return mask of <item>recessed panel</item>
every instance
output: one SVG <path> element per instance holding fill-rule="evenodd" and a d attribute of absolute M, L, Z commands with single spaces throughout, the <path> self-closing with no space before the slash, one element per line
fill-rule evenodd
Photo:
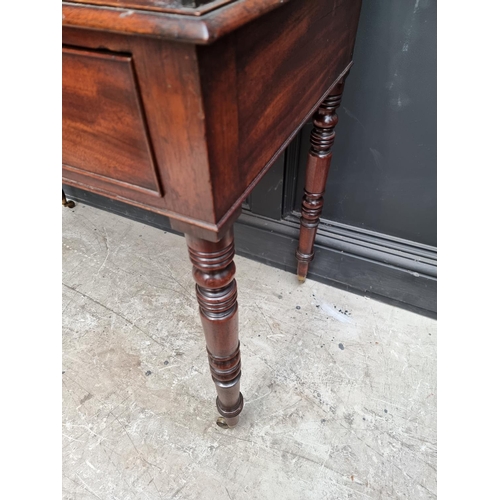
<path fill-rule="evenodd" d="M 72 173 L 86 177 L 91 186 L 93 179 L 103 182 L 109 183 L 108 191 L 123 193 L 124 190 L 137 190 L 157 196 L 161 195 L 150 143 L 148 131 L 144 116 L 134 73 L 131 56 L 111 53 L 104 53 L 64 48 L 63 53 L 63 159 L 64 177 L 71 179 Z"/>

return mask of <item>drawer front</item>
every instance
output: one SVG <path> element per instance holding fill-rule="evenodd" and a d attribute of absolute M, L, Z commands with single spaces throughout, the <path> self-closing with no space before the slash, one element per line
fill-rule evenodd
<path fill-rule="evenodd" d="M 66 48 L 63 48 L 63 75 L 62 88 L 63 128 L 62 132 L 63 152 L 63 174 L 66 179 L 97 187 L 118 195 L 130 196 L 134 191 L 155 197 L 162 196 L 150 139 L 131 55 Z"/>

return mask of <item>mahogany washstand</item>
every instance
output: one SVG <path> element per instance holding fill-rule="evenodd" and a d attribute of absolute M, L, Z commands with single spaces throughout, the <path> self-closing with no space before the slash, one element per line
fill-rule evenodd
<path fill-rule="evenodd" d="M 211 373 L 217 389 L 218 425 L 231 427 L 237 424 L 244 400 L 240 392 L 241 362 L 238 335 L 238 311 L 232 226 L 246 197 L 303 125 L 314 113 L 297 256 L 299 280 L 305 280 L 313 249 L 330 161 L 343 85 L 351 65 L 361 0 L 76 0 L 63 2 L 63 183 L 146 209 L 170 217 L 173 228 L 185 232 L 206 342 Z"/>

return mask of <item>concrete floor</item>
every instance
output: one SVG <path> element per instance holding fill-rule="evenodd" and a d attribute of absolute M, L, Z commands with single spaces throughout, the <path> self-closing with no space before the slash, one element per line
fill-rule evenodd
<path fill-rule="evenodd" d="M 68 500 L 251 499 L 424 499 L 436 497 L 436 321 L 311 281 L 299 286 L 294 275 L 236 256 L 243 372 L 242 389 L 246 402 L 238 428 L 224 431 L 216 425 L 215 391 L 210 375 L 184 239 L 77 203 L 75 209 L 63 209 L 63 498 Z"/>

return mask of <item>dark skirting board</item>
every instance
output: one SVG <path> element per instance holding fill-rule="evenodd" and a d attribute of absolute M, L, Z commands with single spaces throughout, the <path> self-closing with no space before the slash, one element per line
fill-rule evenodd
<path fill-rule="evenodd" d="M 432 248 L 349 226 L 321 223 L 317 234 L 315 256 L 309 271 L 308 278 L 430 317 L 437 317 L 437 254 Z M 235 245 L 237 254 L 295 274 L 296 270 L 295 250 L 297 246 L 299 227 L 298 219 L 293 215 L 279 221 L 244 210 L 235 225 Z M 171 229 L 169 218 L 130 205 L 69 186 L 63 186 L 68 198 L 163 230 L 180 234 Z"/>

